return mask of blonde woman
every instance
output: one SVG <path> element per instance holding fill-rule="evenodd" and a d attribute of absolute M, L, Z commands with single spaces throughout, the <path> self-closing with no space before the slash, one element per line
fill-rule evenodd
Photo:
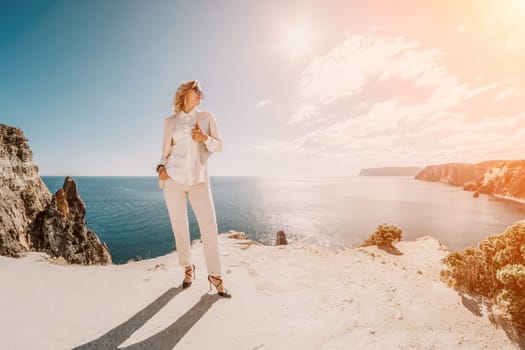
<path fill-rule="evenodd" d="M 181 287 L 186 288 L 191 285 L 191 280 L 195 278 L 195 266 L 191 262 L 189 229 L 187 211 L 187 200 L 188 196 L 197 220 L 202 239 L 208 275 L 208 281 L 215 286 L 219 295 L 226 298 L 232 297 L 224 288 L 221 276 L 221 267 L 218 248 L 218 228 L 207 168 L 207 160 L 212 153 L 221 151 L 223 146 L 222 139 L 215 118 L 211 112 L 202 111 L 197 108 L 203 96 L 200 84 L 196 79 L 182 83 L 177 90 L 173 102 L 174 114 L 164 119 L 164 136 L 161 159 L 156 170 L 159 175 L 159 186 L 163 191 L 176 244 L 179 264 L 185 267 L 185 276 Z"/>

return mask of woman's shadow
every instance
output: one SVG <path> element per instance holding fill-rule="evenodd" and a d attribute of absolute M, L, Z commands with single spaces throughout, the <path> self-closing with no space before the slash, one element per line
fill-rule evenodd
<path fill-rule="evenodd" d="M 122 343 L 141 327 L 160 310 L 172 299 L 182 291 L 182 286 L 169 289 L 159 297 L 129 319 L 98 338 L 87 343 L 73 348 L 73 350 L 98 349 L 130 349 L 134 350 L 145 349 L 150 349 L 171 350 L 192 327 L 211 307 L 220 297 L 216 294 L 204 294 L 194 306 L 163 330 L 139 342 L 123 348 L 118 348 L 118 345 Z"/>

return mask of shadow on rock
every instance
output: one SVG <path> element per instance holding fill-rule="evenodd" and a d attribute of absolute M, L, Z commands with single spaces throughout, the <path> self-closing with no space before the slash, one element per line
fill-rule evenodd
<path fill-rule="evenodd" d="M 377 246 L 377 248 L 386 252 L 392 255 L 403 255 L 403 254 L 397 247 L 393 246 L 392 247 L 388 246 Z"/>
<path fill-rule="evenodd" d="M 479 317 L 483 316 L 480 305 L 481 305 L 481 300 L 464 294 L 460 294 L 461 298 L 461 301 L 464 307 L 468 309 L 474 315 Z"/>
<path fill-rule="evenodd" d="M 516 325 L 499 313 L 493 311 L 494 307 L 493 303 L 488 299 L 478 296 L 474 296 L 467 294 L 459 293 L 463 306 L 473 314 L 479 317 L 483 317 L 482 306 L 485 306 L 487 311 L 487 315 L 491 323 L 495 326 L 502 329 L 510 340 L 521 350 L 525 350 L 525 329 L 518 328 Z"/>

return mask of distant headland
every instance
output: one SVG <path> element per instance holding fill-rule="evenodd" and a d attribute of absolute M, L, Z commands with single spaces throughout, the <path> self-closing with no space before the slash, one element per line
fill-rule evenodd
<path fill-rule="evenodd" d="M 360 170 L 359 176 L 414 176 L 419 173 L 424 169 L 420 167 L 380 167 L 378 168 L 364 168 Z"/>

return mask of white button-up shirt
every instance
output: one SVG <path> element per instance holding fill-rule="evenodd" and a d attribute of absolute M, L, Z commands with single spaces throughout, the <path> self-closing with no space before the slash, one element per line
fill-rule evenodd
<path fill-rule="evenodd" d="M 195 164 L 196 157 L 198 156 L 198 142 L 193 140 L 191 130 L 196 126 L 197 120 L 196 111 L 197 105 L 191 111 L 187 113 L 181 110 L 174 127 L 173 136 L 174 144 L 167 162 L 166 167 L 167 174 L 175 181 L 181 184 L 187 184 L 192 185 L 197 184 L 192 180 L 196 178 L 202 182 L 205 182 L 205 173 L 201 176 L 195 177 L 193 172 L 196 171 Z M 210 146 L 213 141 L 210 136 L 205 142 L 206 146 Z M 200 169 L 204 171 L 207 169 Z"/>
<path fill-rule="evenodd" d="M 223 144 L 221 135 L 214 115 L 210 112 L 205 112 L 195 107 L 196 108 L 188 113 L 181 111 L 171 115 L 164 119 L 164 130 L 161 156 L 155 171 L 159 172 L 159 166 L 163 166 L 171 179 L 183 184 L 186 183 L 195 184 L 205 182 L 209 182 L 207 162 L 212 153 L 219 152 L 223 150 Z M 198 142 L 194 141 L 191 135 L 191 130 L 199 121 L 203 134 L 207 136 L 206 142 Z M 159 188 L 163 189 L 165 181 L 159 178 Z"/>

